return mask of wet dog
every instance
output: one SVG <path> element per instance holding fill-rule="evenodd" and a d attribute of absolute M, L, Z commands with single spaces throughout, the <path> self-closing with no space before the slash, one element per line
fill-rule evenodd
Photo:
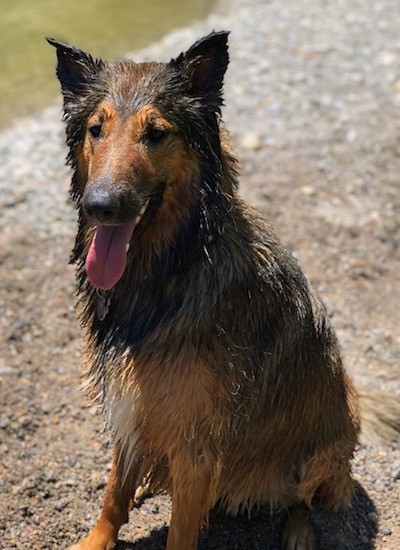
<path fill-rule="evenodd" d="M 222 85 L 229 58 L 226 31 L 208 35 L 168 63 L 103 62 L 74 47 L 50 40 L 58 55 L 57 74 L 62 86 L 69 153 L 73 174 L 71 192 L 79 212 L 79 225 L 72 261 L 77 264 L 78 311 L 85 339 L 84 376 L 90 396 L 102 405 L 115 439 L 114 459 L 101 517 L 91 533 L 75 549 L 105 550 L 114 547 L 120 526 L 127 521 L 131 499 L 139 487 L 172 492 L 172 514 L 167 544 L 169 550 L 196 549 L 199 529 L 207 522 L 209 510 L 217 501 L 231 514 L 266 502 L 274 509 L 289 509 L 282 540 L 285 548 L 314 549 L 315 538 L 308 511 L 316 498 L 329 510 L 350 504 L 354 488 L 349 467 L 360 429 L 359 406 L 355 390 L 343 368 L 337 340 L 323 304 L 308 283 L 294 258 L 277 237 L 270 224 L 238 197 L 237 163 L 221 121 Z"/>

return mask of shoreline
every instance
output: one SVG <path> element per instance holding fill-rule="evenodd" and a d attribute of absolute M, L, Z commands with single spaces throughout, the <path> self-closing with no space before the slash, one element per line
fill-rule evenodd
<path fill-rule="evenodd" d="M 206 18 L 213 10 L 216 0 L 187 1 L 173 0 L 166 2 L 151 0 L 148 6 L 136 1 L 121 0 L 117 3 L 101 2 L 99 6 L 94 0 L 88 0 L 83 7 L 75 0 L 64 8 L 49 4 L 48 0 L 38 0 L 31 11 L 18 2 L 9 9 L 4 6 L 0 8 L 3 23 L 0 27 L 4 30 L 0 40 L 2 45 L 3 73 L 0 82 L 0 94 L 2 98 L 0 105 L 0 126 L 3 130 L 11 123 L 12 119 L 37 113 L 53 102 L 58 92 L 58 84 L 51 70 L 54 63 L 54 51 L 45 43 L 45 36 L 54 36 L 57 40 L 68 42 L 80 47 L 85 51 L 93 51 L 98 57 L 121 56 L 131 49 L 139 50 L 179 27 L 189 26 L 192 22 Z M 18 30 L 18 44 L 15 44 L 15 30 Z"/>
<path fill-rule="evenodd" d="M 164 35 L 161 39 L 151 42 L 143 48 L 128 51 L 120 58 L 134 59 L 138 61 L 148 59 L 163 61 L 162 56 L 163 46 L 168 44 L 171 40 L 179 42 L 180 37 L 189 36 L 192 29 L 199 28 L 206 26 L 209 19 L 213 19 L 220 16 L 224 12 L 229 12 L 233 3 L 238 0 L 217 0 L 216 4 L 205 19 L 195 19 L 190 23 L 182 27 L 178 27 Z M 47 118 L 46 114 L 54 109 L 61 109 L 61 104 L 59 94 L 46 106 L 38 109 L 26 115 L 17 115 L 11 119 L 7 125 L 0 129 L 0 136 L 15 127 L 15 125 L 21 124 L 31 120 L 39 120 L 43 118 Z M 154 51 L 158 57 L 153 59 L 150 53 Z M 95 50 L 90 53 L 96 57 L 98 55 Z M 54 75 L 54 79 L 56 79 L 55 70 L 55 63 L 53 69 Z"/>

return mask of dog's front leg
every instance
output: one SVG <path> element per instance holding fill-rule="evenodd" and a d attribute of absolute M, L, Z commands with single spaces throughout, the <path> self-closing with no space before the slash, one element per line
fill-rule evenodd
<path fill-rule="evenodd" d="M 167 550 L 193 550 L 197 549 L 198 533 L 203 524 L 207 522 L 209 510 L 215 501 L 219 474 L 218 466 L 216 461 L 211 461 L 206 455 L 194 460 L 189 456 L 178 455 L 170 459 L 170 472 L 172 479 L 172 513 L 167 543 Z"/>
<path fill-rule="evenodd" d="M 118 532 L 122 524 L 128 522 L 128 514 L 130 507 L 130 501 L 136 489 L 136 467 L 133 467 L 132 471 L 126 476 L 123 467 L 125 462 L 121 459 L 117 445 L 114 452 L 112 467 L 106 491 L 105 499 L 101 515 L 96 525 L 87 537 L 79 543 L 72 546 L 69 550 L 112 550 L 115 546 L 118 536 Z"/>

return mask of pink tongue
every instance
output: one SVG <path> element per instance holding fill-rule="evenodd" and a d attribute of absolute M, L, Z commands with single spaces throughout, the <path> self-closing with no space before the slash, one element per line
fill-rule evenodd
<path fill-rule="evenodd" d="M 120 226 L 99 226 L 94 235 L 86 260 L 86 270 L 88 279 L 93 286 L 105 290 L 109 290 L 114 287 L 122 275 L 125 269 L 127 260 L 126 244 L 129 243 L 135 226 L 135 222 L 131 222 Z"/>

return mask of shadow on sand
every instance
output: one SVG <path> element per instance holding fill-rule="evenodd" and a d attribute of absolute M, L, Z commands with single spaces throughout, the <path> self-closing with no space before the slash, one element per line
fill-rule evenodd
<path fill-rule="evenodd" d="M 252 514 L 249 520 L 246 515 L 234 518 L 224 515 L 216 510 L 211 511 L 209 527 L 200 534 L 198 550 L 280 550 L 280 537 L 285 513 L 280 513 L 271 517 L 267 509 L 262 509 Z M 322 550 L 373 550 L 377 530 L 375 506 L 361 485 L 356 482 L 355 487 L 355 497 L 350 509 L 336 513 L 328 513 L 321 510 L 316 506 L 312 517 L 315 526 L 317 537 L 317 549 Z M 147 537 L 133 543 L 119 541 L 116 550 L 164 550 L 166 546 L 167 528 L 154 531 Z"/>

